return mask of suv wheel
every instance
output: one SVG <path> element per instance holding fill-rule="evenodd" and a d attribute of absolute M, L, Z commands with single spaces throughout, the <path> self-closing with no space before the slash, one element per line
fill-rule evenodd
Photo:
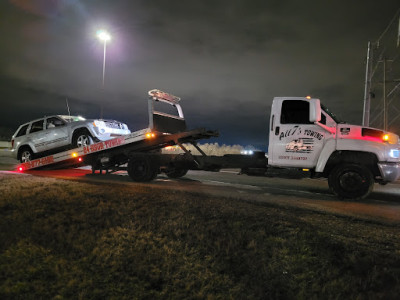
<path fill-rule="evenodd" d="M 33 153 L 31 149 L 26 147 L 27 148 L 23 148 L 20 153 L 20 161 L 21 163 L 25 163 L 30 161 L 33 160 Z"/>
<path fill-rule="evenodd" d="M 92 144 L 92 139 L 90 133 L 86 130 L 83 131 L 80 131 L 74 134 L 73 141 L 72 145 L 73 143 L 74 148 L 79 148 L 87 146 L 91 144 Z"/>

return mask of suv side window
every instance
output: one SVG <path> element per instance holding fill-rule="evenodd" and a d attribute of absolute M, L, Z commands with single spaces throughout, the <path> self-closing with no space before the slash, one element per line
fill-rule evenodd
<path fill-rule="evenodd" d="M 65 125 L 63 121 L 56 117 L 49 117 L 51 118 L 47 118 L 46 123 L 46 127 L 47 129 L 51 128 L 58 127 Z"/>
<path fill-rule="evenodd" d="M 281 124 L 312 124 L 309 120 L 309 103 L 308 101 L 300 100 L 286 100 L 282 102 L 281 120 Z"/>
<path fill-rule="evenodd" d="M 31 130 L 30 128 L 30 133 L 38 132 L 39 131 L 43 130 L 44 119 L 37 121 L 32 123 Z"/>
<path fill-rule="evenodd" d="M 27 129 L 29 125 L 29 123 L 25 125 L 21 127 L 21 128 L 18 132 L 15 137 L 18 137 L 26 135 Z"/>

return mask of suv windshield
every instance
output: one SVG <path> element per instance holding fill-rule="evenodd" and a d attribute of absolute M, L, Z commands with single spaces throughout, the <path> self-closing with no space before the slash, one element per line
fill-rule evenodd
<path fill-rule="evenodd" d="M 59 116 L 61 117 L 67 122 L 69 123 L 79 121 L 85 121 L 86 119 L 80 116 Z"/>
<path fill-rule="evenodd" d="M 331 112 L 328 108 L 321 104 L 321 109 L 332 118 L 335 122 L 339 124 L 340 123 L 345 123 L 345 122 L 339 119 L 335 114 Z"/>

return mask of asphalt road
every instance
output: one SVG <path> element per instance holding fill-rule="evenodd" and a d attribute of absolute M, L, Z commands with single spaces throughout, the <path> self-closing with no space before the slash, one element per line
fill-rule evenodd
<path fill-rule="evenodd" d="M 49 171 L 31 171 L 27 173 L 34 176 L 54 177 L 71 180 L 76 180 L 98 184 L 107 184 L 112 188 L 118 188 L 119 184 L 130 185 L 143 185 L 158 189 L 175 190 L 201 194 L 213 197 L 227 197 L 233 200 L 261 202 L 287 207 L 293 207 L 360 219 L 377 222 L 400 224 L 400 182 L 392 183 L 382 186 L 375 184 L 374 191 L 368 198 L 361 201 L 341 201 L 329 191 L 327 181 L 322 179 L 296 179 L 261 177 L 238 175 L 238 170 L 223 170 L 219 172 L 191 171 L 184 177 L 180 179 L 170 179 L 164 175 L 160 175 L 151 183 L 138 183 L 132 182 L 126 172 L 122 171 L 112 174 L 91 174 L 90 168 L 76 169 Z M 0 158 L 0 170 L 12 170 L 16 162 L 10 159 Z M 7 174 L 19 174 L 11 171 L 1 171 Z"/>

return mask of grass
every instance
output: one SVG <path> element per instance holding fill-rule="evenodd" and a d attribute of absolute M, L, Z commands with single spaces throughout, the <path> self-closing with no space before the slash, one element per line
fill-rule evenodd
<path fill-rule="evenodd" d="M 396 299 L 400 293 L 400 239 L 398 226 L 371 223 L 304 210 L 278 207 L 259 203 L 250 203 L 224 198 L 207 198 L 197 194 L 153 189 L 134 184 L 111 186 L 28 176 L 0 175 L 0 299 L 244 299 Z"/>

